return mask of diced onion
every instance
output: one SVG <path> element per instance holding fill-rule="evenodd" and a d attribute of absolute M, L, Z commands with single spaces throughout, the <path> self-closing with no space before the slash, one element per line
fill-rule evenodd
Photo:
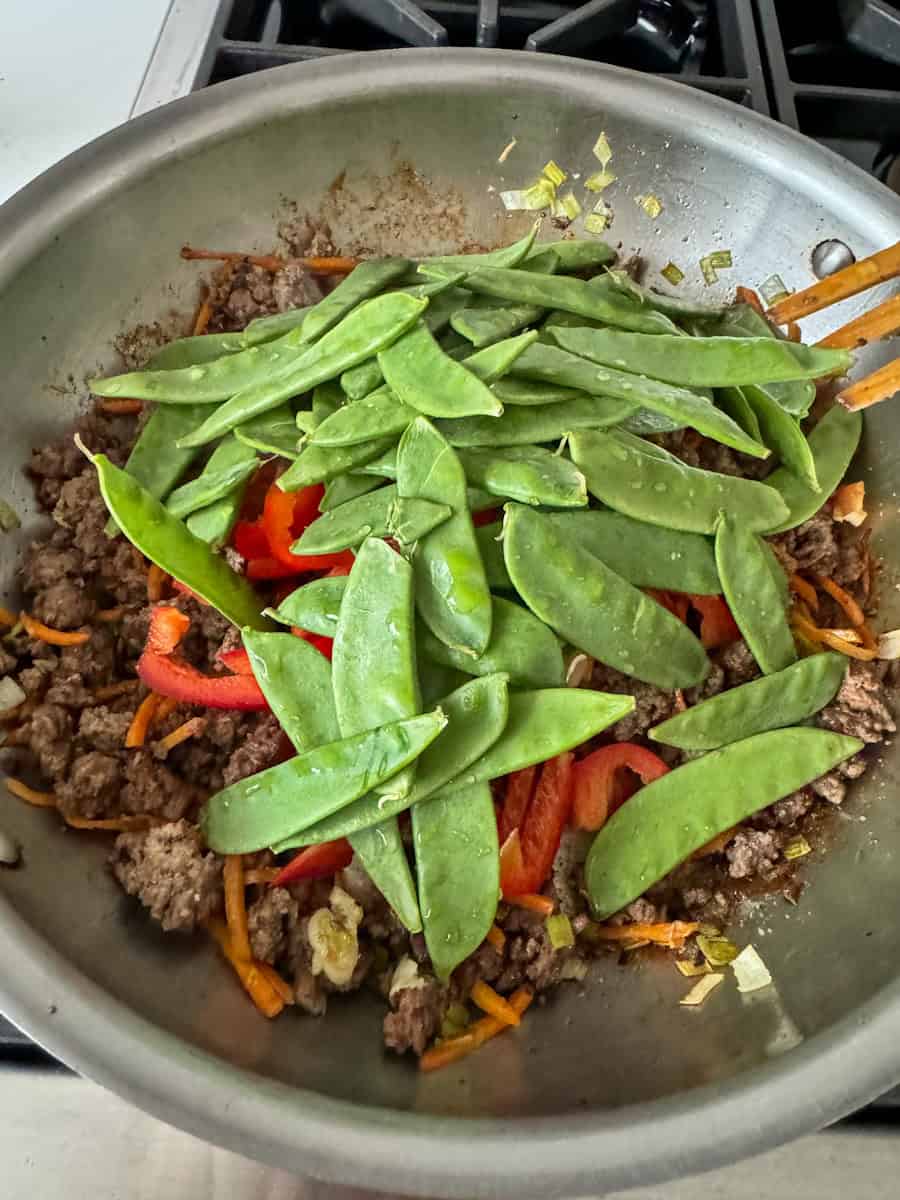
<path fill-rule="evenodd" d="M 558 187 L 567 180 L 567 174 L 558 165 L 554 160 L 549 160 L 545 165 L 542 171 L 542 175 L 548 179 L 554 187 Z"/>
<path fill-rule="evenodd" d="M 562 963 L 559 969 L 559 976 L 560 980 L 582 981 L 586 978 L 588 971 L 588 965 L 584 960 L 575 956 L 568 956 Z"/>
<path fill-rule="evenodd" d="M 711 937 L 698 933 L 697 944 L 707 963 L 712 967 L 722 967 L 728 965 L 737 957 L 739 952 L 737 946 L 727 938 L 721 937 Z"/>
<path fill-rule="evenodd" d="M 578 653 L 569 662 L 566 674 L 566 686 L 572 688 L 579 688 L 590 679 L 593 671 L 594 661 L 591 657 L 582 653 Z"/>
<path fill-rule="evenodd" d="M 683 976 L 688 977 L 694 977 L 707 975 L 711 973 L 711 968 L 707 962 L 695 963 L 685 959 L 677 959 L 675 962 L 676 967 Z"/>
<path fill-rule="evenodd" d="M 673 286 L 677 286 L 684 280 L 684 273 L 674 262 L 668 262 L 665 267 L 661 269 L 661 275 Z"/>
<path fill-rule="evenodd" d="M 0 498 L 0 530 L 6 533 L 11 532 L 20 527 L 21 521 L 15 510 L 5 501 Z"/>
<path fill-rule="evenodd" d="M 784 282 L 778 274 L 773 274 L 759 286 L 759 291 L 769 306 L 776 304 L 790 294 Z"/>
<path fill-rule="evenodd" d="M 835 521 L 847 522 L 857 527 L 863 524 L 868 515 L 865 509 L 865 484 L 861 481 L 841 485 L 835 493 L 832 508 L 832 514 Z"/>
<path fill-rule="evenodd" d="M 545 177 L 541 178 L 528 188 L 501 192 L 500 197 L 505 208 L 509 211 L 534 211 L 550 207 L 555 200 L 556 190 L 551 181 Z"/>
<path fill-rule="evenodd" d="M 554 950 L 568 948 L 575 945 L 575 937 L 569 917 L 562 913 L 558 913 L 547 917 L 545 924 L 548 937 Z"/>
<path fill-rule="evenodd" d="M 785 859 L 792 861 L 805 856 L 811 853 L 812 848 L 806 839 L 802 835 L 798 835 L 790 840 L 784 847 L 783 851 Z"/>
<path fill-rule="evenodd" d="M 551 207 L 551 215 L 558 220 L 564 220 L 569 224 L 580 215 L 582 208 L 574 193 L 570 191 L 556 198 Z"/>
<path fill-rule="evenodd" d="M 659 198 L 652 194 L 636 196 L 636 202 L 650 219 L 655 219 L 661 214 L 663 206 Z"/>
<path fill-rule="evenodd" d="M 900 629 L 896 629 L 880 634 L 877 639 L 877 657 L 882 660 L 892 661 L 900 658 Z"/>
<path fill-rule="evenodd" d="M 602 167 L 605 169 L 612 158 L 612 150 L 605 131 L 600 134 L 595 143 L 593 149 L 593 154 L 600 162 Z"/>
<path fill-rule="evenodd" d="M 601 199 L 594 206 L 590 214 L 584 219 L 583 227 L 586 232 L 596 234 L 603 234 L 611 223 L 613 214 L 606 202 Z"/>
<path fill-rule="evenodd" d="M 592 174 L 585 179 L 584 186 L 587 190 L 597 193 L 601 192 L 617 180 L 617 176 L 609 170 L 604 170 Z"/>
<path fill-rule="evenodd" d="M 758 953 L 752 945 L 748 945 L 732 962 L 731 966 L 734 971 L 739 992 L 748 993 L 764 988 L 772 983 L 772 977 Z"/>
<path fill-rule="evenodd" d="M 717 973 L 711 973 L 702 976 L 684 997 L 680 1001 L 680 1005 L 692 1007 L 702 1005 L 712 991 L 722 983 L 724 975 Z"/>
<path fill-rule="evenodd" d="M 27 699 L 26 694 L 19 684 L 9 676 L 0 677 L 0 716 L 4 716 L 15 709 Z"/>

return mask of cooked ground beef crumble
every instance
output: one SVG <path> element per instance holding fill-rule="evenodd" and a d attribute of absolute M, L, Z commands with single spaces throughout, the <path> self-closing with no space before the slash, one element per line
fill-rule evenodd
<path fill-rule="evenodd" d="M 146 692 L 134 672 L 148 629 L 147 564 L 130 543 L 105 533 L 108 516 L 92 469 L 69 436 L 34 450 L 29 467 L 39 502 L 53 522 L 47 536 L 29 546 L 20 575 L 26 606 L 38 619 L 60 630 L 92 627 L 88 644 L 58 648 L 16 632 L 0 645 L 0 671 L 15 678 L 28 697 L 27 714 L 3 752 L 6 768 L 54 790 L 63 814 L 91 819 L 141 813 L 161 821 L 146 830 L 119 834 L 110 858 L 114 877 L 166 931 L 189 933 L 223 909 L 223 859 L 205 848 L 196 822 L 199 806 L 210 793 L 286 758 L 291 750 L 274 716 L 209 710 L 200 733 L 168 751 L 162 737 L 201 710 L 179 705 L 153 729 L 153 740 L 142 748 L 125 749 L 125 735 Z M 333 879 L 274 888 L 253 884 L 248 895 L 249 934 L 254 955 L 290 979 L 297 1004 L 311 1015 L 325 1013 L 329 993 L 372 983 L 387 1001 L 383 1041 L 391 1050 L 420 1054 L 439 1030 L 447 1006 L 465 997 L 477 978 L 507 995 L 525 982 L 537 992 L 584 974 L 584 960 L 600 950 L 579 939 L 575 947 L 555 951 L 541 915 L 501 905 L 496 919 L 506 938 L 500 951 L 485 942 L 443 986 L 432 975 L 422 935 L 408 935 L 356 861 Z M 843 687 L 816 720 L 821 727 L 860 737 L 871 749 L 744 823 L 720 851 L 682 865 L 613 920 L 649 922 L 676 919 L 727 921 L 750 895 L 776 891 L 795 902 L 803 882 L 783 851 L 822 806 L 839 805 L 870 762 L 869 753 L 896 729 L 888 703 L 887 665 L 850 661 Z M 708 680 L 681 696 L 634 680 L 598 663 L 583 686 L 635 696 L 635 710 L 592 743 L 638 741 L 676 766 L 687 756 L 647 740 L 648 729 L 688 705 L 755 678 L 759 671 L 743 640 L 714 653 Z M 784 570 L 829 574 L 871 612 L 873 602 L 868 533 L 833 520 L 828 502 L 802 526 L 769 540 Z M 257 317 L 312 302 L 322 294 L 318 281 L 291 264 L 274 273 L 242 261 L 221 271 L 211 286 L 212 331 L 238 330 Z M 314 967 L 309 931 L 310 915 L 327 905 L 334 884 L 362 908 L 359 954 L 350 982 L 338 987 Z M 216 611 L 183 595 L 166 597 L 191 617 L 191 628 L 179 652 L 208 674 L 223 670 L 216 655 L 236 645 L 235 632 Z M 583 838 L 565 835 L 545 891 L 581 932 L 588 924 L 582 886 Z M 758 478 L 766 466 L 687 430 L 657 439 L 691 466 Z M 75 428 L 89 448 L 123 465 L 143 418 L 90 411 L 78 420 Z M 294 254 L 335 252 L 328 233 L 301 220 L 281 232 Z M 102 689 L 125 680 L 135 686 L 105 699 Z M 96 614 L 119 609 L 115 621 L 100 622 Z"/>

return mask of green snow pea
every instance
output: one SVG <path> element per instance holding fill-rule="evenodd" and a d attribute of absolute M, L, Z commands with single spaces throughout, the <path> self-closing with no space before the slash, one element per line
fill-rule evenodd
<path fill-rule="evenodd" d="M 329 417 L 344 405 L 344 396 L 338 384 L 333 380 L 319 384 L 313 389 L 310 409 L 296 411 L 295 418 L 297 427 L 302 433 L 310 434 Z M 297 447 L 301 449 L 304 442 L 298 440 Z"/>
<path fill-rule="evenodd" d="M 163 501 L 201 451 L 199 447 L 179 449 L 176 442 L 207 417 L 211 409 L 205 405 L 175 406 L 159 405 L 150 415 L 131 450 L 124 469 L 153 497 Z M 104 529 L 108 537 L 116 533 L 115 523 L 111 518 Z"/>
<path fill-rule="evenodd" d="M 446 267 L 467 272 L 484 266 L 513 267 L 517 265 L 532 251 L 539 223 L 535 222 L 530 231 L 515 243 L 491 251 L 468 254 L 455 253 L 431 256 L 418 260 L 422 264 Z M 545 247 L 536 247 L 536 252 L 541 252 Z"/>
<path fill-rule="evenodd" d="M 761 538 L 741 523 L 723 514 L 718 524 L 715 542 L 716 562 L 724 593 L 732 614 L 761 670 L 766 674 L 782 671 L 797 659 L 796 649 L 782 597 Z"/>
<path fill-rule="evenodd" d="M 606 295 L 593 288 L 586 281 L 568 276 L 537 274 L 531 271 L 496 268 L 480 268 L 465 277 L 464 286 L 467 290 L 537 307 L 563 310 L 625 329 L 662 334 L 676 331 L 676 326 L 664 315 L 649 309 L 621 294 Z M 441 274 L 441 268 L 428 266 L 419 268 L 424 274 Z"/>
<path fill-rule="evenodd" d="M 575 647 L 630 676 L 666 689 L 690 687 L 702 682 L 709 670 L 709 661 L 703 647 L 691 631 L 668 610 L 620 577 L 550 519 L 522 505 L 508 504 L 505 511 L 503 546 L 507 569 L 514 586 L 533 613 Z"/>
<path fill-rule="evenodd" d="M 402 798 L 386 797 L 371 792 L 332 816 L 309 826 L 274 848 L 277 852 L 308 844 L 317 844 L 350 835 L 392 817 L 432 795 L 483 755 L 501 735 L 507 721 L 508 703 L 506 679 L 500 674 L 466 682 L 438 701 L 448 723 L 440 738 L 424 751 L 417 761 L 416 777 L 409 795 Z"/>
<path fill-rule="evenodd" d="M 490 642 L 492 612 L 490 595 L 471 519 L 464 472 L 457 455 L 431 423 L 419 416 L 409 427 L 400 441 L 397 457 L 397 492 L 403 498 L 414 497 L 449 506 L 454 514 L 419 542 L 413 557 L 416 583 L 416 606 L 421 617 L 434 634 L 447 644 L 475 656 L 483 653 Z"/>
<path fill-rule="evenodd" d="M 539 274 L 554 275 L 559 269 L 560 261 L 553 246 L 545 245 L 534 251 L 524 260 L 519 265 L 519 270 Z"/>
<path fill-rule="evenodd" d="M 255 677 L 280 725 L 299 754 L 338 740 L 340 736 L 332 689 L 332 669 L 328 659 L 308 642 L 289 633 L 267 633 L 244 629 L 243 640 Z"/>
<path fill-rule="evenodd" d="M 773 519 L 765 531 L 772 534 L 796 527 L 811 517 L 821 507 L 824 497 L 830 496 L 843 478 L 857 449 L 862 431 L 862 413 L 849 411 L 839 404 L 835 404 L 818 423 L 809 435 L 808 441 L 821 491 L 814 492 L 785 467 L 780 467 L 767 478 L 767 485 L 779 494 L 788 511 L 788 515 Z"/>
<path fill-rule="evenodd" d="M 227 541 L 239 513 L 246 486 L 239 485 L 220 499 L 190 514 L 186 520 L 188 530 L 216 550 Z M 256 451 L 231 436 L 223 440 L 215 449 L 207 462 L 204 472 L 212 473 L 241 462 L 256 463 Z"/>
<path fill-rule="evenodd" d="M 219 853 L 243 853 L 261 849 L 289 838 L 301 825 L 325 818 L 360 797 L 414 761 L 445 727 L 446 720 L 440 709 L 320 746 L 233 784 L 211 797 L 201 813 L 200 822 L 208 845 Z"/>
<path fill-rule="evenodd" d="M 782 334 L 751 306 L 746 304 L 736 304 L 725 311 L 720 321 L 704 326 L 701 336 L 715 335 L 721 337 L 766 337 L 771 339 L 784 338 Z M 785 410 L 801 419 L 807 415 L 815 399 L 815 384 L 811 379 L 780 383 L 770 383 L 766 390 Z"/>
<path fill-rule="evenodd" d="M 718 390 L 716 398 L 719 405 L 748 435 L 758 441 L 763 441 L 760 425 L 753 407 L 749 403 L 742 388 L 732 387 Z"/>
<path fill-rule="evenodd" d="M 366 260 L 358 264 L 341 282 L 336 288 L 310 310 L 301 327 L 303 343 L 310 343 L 332 329 L 359 305 L 408 273 L 413 264 L 408 260 L 397 257 L 378 260 Z"/>
<path fill-rule="evenodd" d="M 482 656 L 474 658 L 446 645 L 423 627 L 418 638 L 422 654 L 433 661 L 478 676 L 486 676 L 501 672 L 508 676 L 511 686 L 519 688 L 546 688 L 565 685 L 565 667 L 560 643 L 552 631 L 529 611 L 518 604 L 499 597 L 493 597 L 493 618 L 491 639 Z"/>
<path fill-rule="evenodd" d="M 584 865 L 587 890 L 594 913 L 601 920 L 618 912 L 714 837 L 819 777 L 860 750 L 864 744 L 857 739 L 814 728 L 792 728 L 757 734 L 681 766 L 640 789 L 598 832 Z"/>
<path fill-rule="evenodd" d="M 635 702 L 633 696 L 603 693 L 587 689 L 552 688 L 509 693 L 508 716 L 504 731 L 489 750 L 442 789 L 442 794 L 456 791 L 461 787 L 502 777 L 525 767 L 541 763 L 590 739 L 634 710 Z"/>
<path fill-rule="evenodd" d="M 425 939 L 434 969 L 439 979 L 446 981 L 455 967 L 482 943 L 495 918 L 500 879 L 497 821 L 490 784 L 480 783 L 452 795 L 432 798 L 412 809 L 413 842 Z"/>
<path fill-rule="evenodd" d="M 724 511 L 756 530 L 770 530 L 784 520 L 786 507 L 778 492 L 767 484 L 690 467 L 664 450 L 623 431 L 599 432 L 575 433 L 570 440 L 570 451 L 573 459 L 586 477 L 588 489 L 597 499 L 625 515 L 666 528 L 706 534 L 714 533 L 720 511 Z"/>
<path fill-rule="evenodd" d="M 101 493 L 110 513 L 125 536 L 143 554 L 163 570 L 185 585 L 236 625 L 266 630 L 271 624 L 262 614 L 262 602 L 246 579 L 234 572 L 224 558 L 212 551 L 207 543 L 189 532 L 184 523 L 166 511 L 164 506 L 124 470 L 117 467 L 102 453 L 90 458 L 97 471 Z"/>
<path fill-rule="evenodd" d="M 614 365 L 672 384 L 688 387 L 721 387 L 818 378 L 842 373 L 852 364 L 852 357 L 847 351 L 824 349 L 770 338 L 692 338 L 668 334 L 650 337 L 646 334 L 615 329 L 592 330 L 555 328 L 552 335 L 563 348 L 602 365 Z"/>
<path fill-rule="evenodd" d="M 676 321 L 689 319 L 710 321 L 723 318 L 725 312 L 725 308 L 702 305 L 686 299 L 643 287 L 622 270 L 610 270 L 591 282 L 595 285 L 615 289 L 664 314 Z"/>
<path fill-rule="evenodd" d="M 437 421 L 436 426 L 451 445 L 462 448 L 523 446 L 556 441 L 577 429 L 600 429 L 617 424 L 634 411 L 635 406 L 622 401 L 601 396 L 582 396 L 575 400 L 552 404 L 542 407 L 520 407 L 505 411 L 501 417 L 473 417 L 450 421 Z"/>
<path fill-rule="evenodd" d="M 175 517 L 183 518 L 240 490 L 256 469 L 257 461 L 255 451 L 252 458 L 238 460 L 214 470 L 204 470 L 200 475 L 177 488 L 169 496 L 165 505 L 168 512 Z"/>
<path fill-rule="evenodd" d="M 397 444 L 395 443 L 387 450 L 376 458 L 354 469 L 354 473 L 368 475 L 379 475 L 387 479 L 396 480 L 397 466 L 396 467 Z"/>
<path fill-rule="evenodd" d="M 334 479 L 325 484 L 325 490 L 318 509 L 322 513 L 327 512 L 380 486 L 386 482 L 386 478 L 373 475 L 353 474 L 345 474 Z"/>
<path fill-rule="evenodd" d="M 493 590 L 512 590 L 512 584 L 506 569 L 502 546 L 502 527 L 500 521 L 476 527 L 475 533 L 489 586 Z"/>
<path fill-rule="evenodd" d="M 233 435 L 240 441 L 266 454 L 275 454 L 283 458 L 295 459 L 298 454 L 298 431 L 294 413 L 288 405 L 283 405 L 236 427 Z"/>
<path fill-rule="evenodd" d="M 343 372 L 340 378 L 340 384 L 348 399 L 355 401 L 359 400 L 378 388 L 383 382 L 383 375 L 377 358 L 373 358 Z"/>
<path fill-rule="evenodd" d="M 839 690 L 847 670 L 847 658 L 837 653 L 819 653 L 800 660 L 780 671 L 728 690 L 688 708 L 650 730 L 649 737 L 658 742 L 685 750 L 698 751 L 714 750 L 747 737 L 774 729 L 800 724 L 826 706 Z"/>
<path fill-rule="evenodd" d="M 684 423 L 672 420 L 664 415 L 646 408 L 639 408 L 622 421 L 620 428 L 626 431 L 639 436 L 655 436 L 684 428 Z"/>
<path fill-rule="evenodd" d="M 266 614 L 281 624 L 302 629 L 310 633 L 334 638 L 341 604 L 346 587 L 347 576 L 325 576 L 301 585 L 283 599 L 277 608 L 266 610 Z"/>
<path fill-rule="evenodd" d="M 477 348 L 485 347 L 505 338 L 526 326 L 534 324 L 541 319 L 544 309 L 531 305 L 511 305 L 501 308 L 464 308 L 456 311 L 450 318 L 451 327 L 468 340 Z"/>
<path fill-rule="evenodd" d="M 418 660 L 419 676 L 424 708 L 429 708 L 433 705 L 441 702 L 441 698 L 466 684 L 473 682 L 473 678 L 470 674 L 447 667 L 421 656 Z"/>
<path fill-rule="evenodd" d="M 402 402 L 386 384 L 359 400 L 354 401 L 337 410 L 312 431 L 310 445 L 332 448 L 357 445 L 375 437 L 398 436 L 418 414 L 416 409 Z"/>
<path fill-rule="evenodd" d="M 746 400 L 756 415 L 762 436 L 762 441 L 776 453 L 784 467 L 815 492 L 820 492 L 813 455 L 806 438 L 797 419 L 787 412 L 769 393 L 766 387 L 746 384 L 742 390 Z"/>
<path fill-rule="evenodd" d="M 502 407 L 488 387 L 476 376 L 443 352 L 424 323 L 420 321 L 391 345 L 379 353 L 378 359 L 388 386 L 401 402 L 431 417 L 457 417 L 486 414 L 500 415 Z"/>
<path fill-rule="evenodd" d="M 462 362 L 463 366 L 485 384 L 493 384 L 506 374 L 524 351 L 538 339 L 538 331 L 529 331 L 515 336 L 505 338 L 463 357 Z"/>
<path fill-rule="evenodd" d="M 256 375 L 212 413 L 200 427 L 181 440 L 182 445 L 203 444 L 321 383 L 337 377 L 348 367 L 365 360 L 406 331 L 427 305 L 427 300 L 416 301 L 400 292 L 365 301 L 345 317 L 340 323 L 302 352 L 295 354 L 286 370 Z M 257 352 L 267 347 L 256 347 Z M 173 374 L 163 371 L 162 376 Z"/>
<path fill-rule="evenodd" d="M 285 491 L 294 491 L 314 483 L 327 482 L 377 459 L 393 447 L 393 438 L 373 438 L 351 446 L 327 447 L 309 444 L 303 447 L 298 457 L 278 480 L 278 486 Z"/>
<path fill-rule="evenodd" d="M 449 506 L 415 498 L 397 498 L 388 513 L 387 523 L 389 535 L 405 546 L 413 544 L 437 527 L 453 515 L 453 511 Z"/>
<path fill-rule="evenodd" d="M 356 855 L 360 860 L 368 875 L 404 926 L 412 933 L 422 931 L 422 921 L 415 884 L 406 854 L 396 816 L 351 834 L 348 839 Z"/>
<path fill-rule="evenodd" d="M 586 507 L 588 500 L 584 476 L 569 459 L 537 446 L 512 446 L 495 449 L 471 449 L 459 451 L 459 458 L 465 471 L 467 480 L 496 496 L 517 500 L 527 504 L 555 507 Z"/>
<path fill-rule="evenodd" d="M 323 554 L 357 546 L 370 536 L 378 538 L 387 536 L 389 531 L 389 515 L 397 499 L 397 488 L 395 484 L 390 484 L 348 501 L 341 505 L 322 514 L 308 525 L 299 538 L 292 546 L 292 552 L 298 554 Z"/>
<path fill-rule="evenodd" d="M 311 310 L 311 305 L 265 316 L 251 321 L 243 331 L 190 336 L 177 339 L 168 343 L 153 355 L 147 365 L 147 370 L 159 370 L 180 368 L 204 364 L 216 359 L 275 339 L 301 325 Z"/>
<path fill-rule="evenodd" d="M 547 243 L 536 242 L 525 257 L 525 261 L 532 259 L 547 250 L 551 250 L 557 258 L 560 272 L 567 273 L 603 267 L 613 262 L 616 257 L 616 251 L 605 242 L 586 239 L 563 239 Z M 496 263 L 491 265 L 513 265 Z"/>
<path fill-rule="evenodd" d="M 550 520 L 589 553 L 600 559 L 609 568 L 636 587 L 669 590 L 702 595 L 714 595 L 722 593 L 711 539 L 698 534 L 672 530 L 637 520 L 618 512 L 591 510 L 580 512 L 547 514 Z"/>
<path fill-rule="evenodd" d="M 493 391 L 504 406 L 540 406 L 581 399 L 586 394 L 581 390 L 540 381 L 517 378 L 503 378 L 493 385 Z"/>

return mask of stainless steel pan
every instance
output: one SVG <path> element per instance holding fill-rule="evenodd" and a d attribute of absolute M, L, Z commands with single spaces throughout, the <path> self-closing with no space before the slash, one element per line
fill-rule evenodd
<path fill-rule="evenodd" d="M 830 856 L 809 866 L 810 885 L 798 905 L 764 904 L 746 928 L 773 972 L 777 988 L 743 998 L 725 986 L 698 1012 L 677 1007 L 685 984 L 669 963 L 646 961 L 628 970 L 604 963 L 589 988 L 570 987 L 532 1014 L 516 1039 L 499 1040 L 457 1069 L 425 1078 L 380 1051 L 378 1004 L 365 995 L 334 1004 L 325 1022 L 290 1016 L 271 1026 L 257 1017 L 212 951 L 158 933 L 104 872 L 105 842 L 60 832 L 49 815 L 6 802 L 1 821 L 25 846 L 25 868 L 0 876 L 0 1007 L 59 1057 L 158 1116 L 220 1144 L 303 1173 L 395 1191 L 466 1197 L 578 1195 L 693 1172 L 763 1149 L 837 1118 L 900 1079 L 900 894 L 897 753 L 890 747 L 842 816 Z M 672 258 L 699 288 L 698 258 L 714 249 L 731 248 L 736 267 L 709 296 L 780 273 L 790 286 L 808 283 L 810 250 L 823 238 L 838 237 L 861 255 L 900 237 L 900 202 L 879 185 L 809 141 L 734 105 L 658 79 L 549 56 L 446 50 L 344 56 L 253 76 L 200 92 L 102 138 L 43 176 L 0 211 L 0 337 L 3 493 L 28 514 L 23 540 L 39 525 L 20 466 L 32 444 L 61 431 L 83 397 L 84 374 L 113 365 L 112 338 L 139 322 L 166 321 L 195 303 L 197 270 L 177 258 L 182 242 L 267 250 L 287 197 L 330 218 L 338 243 L 382 252 L 447 250 L 465 240 L 497 243 L 522 227 L 505 216 L 492 189 L 529 182 L 550 155 L 574 171 L 592 169 L 591 146 L 604 128 L 615 151 L 614 240 L 650 255 L 657 268 Z M 887 403 L 869 417 L 861 471 L 881 507 L 875 518 L 878 547 L 897 562 L 898 411 Z M 633 198 L 649 190 L 664 200 L 663 216 L 650 222 Z M 16 548 L 3 542 L 3 585 L 10 588 Z M 897 592 L 888 579 L 886 617 L 897 624 Z M 496 157 L 513 135 L 519 143 L 502 167 Z"/>

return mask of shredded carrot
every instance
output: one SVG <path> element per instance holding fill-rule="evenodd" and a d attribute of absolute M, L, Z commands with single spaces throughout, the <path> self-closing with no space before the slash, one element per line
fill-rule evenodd
<path fill-rule="evenodd" d="M 494 923 L 486 935 L 486 941 L 490 944 L 501 954 L 505 946 L 506 938 L 504 932 L 500 927 Z"/>
<path fill-rule="evenodd" d="M 225 912 L 231 946 L 236 956 L 245 961 L 251 960 L 252 956 L 245 899 L 245 885 L 243 865 L 243 858 L 240 854 L 225 855 L 224 873 Z"/>
<path fill-rule="evenodd" d="M 506 1025 L 518 1025 L 521 1019 L 519 1015 L 509 1002 L 487 983 L 480 979 L 473 986 L 470 993 L 473 1003 L 484 1012 Z"/>
<path fill-rule="evenodd" d="M 0 625 L 12 627 L 18 623 L 19 618 L 11 611 L 4 607 L 0 606 Z"/>
<path fill-rule="evenodd" d="M 427 1073 L 455 1063 L 509 1027 L 494 1017 L 488 1016 L 474 1023 L 466 1032 L 453 1038 L 448 1039 L 426 1051 L 419 1060 L 419 1070 Z M 517 990 L 509 999 L 510 1007 L 521 1017 L 530 1005 L 534 994 L 526 987 Z"/>
<path fill-rule="evenodd" d="M 865 622 L 862 626 L 858 627 L 857 631 L 861 639 L 863 645 L 868 649 L 877 651 L 878 644 L 876 638 L 868 626 Z"/>
<path fill-rule="evenodd" d="M 633 942 L 638 940 L 677 949 L 682 949 L 688 938 L 698 931 L 699 924 L 676 921 L 665 923 L 652 924 L 644 923 L 633 923 L 615 926 L 609 925 L 596 925 L 592 931 L 592 936 L 600 940 L 614 942 Z"/>
<path fill-rule="evenodd" d="M 195 319 L 192 331 L 193 336 L 200 336 L 206 333 L 212 313 L 212 306 L 209 299 L 208 293 L 206 293 L 198 309 Z"/>
<path fill-rule="evenodd" d="M 137 748 L 143 746 L 150 726 L 155 715 L 160 701 L 160 696 L 154 692 L 150 692 L 142 701 L 136 711 L 126 734 L 125 743 L 125 748 Z"/>
<path fill-rule="evenodd" d="M 747 304 L 757 311 L 760 315 L 764 315 L 764 309 L 758 295 L 755 290 L 741 286 L 736 287 L 736 302 Z"/>
<path fill-rule="evenodd" d="M 858 629 L 852 628 L 840 628 L 836 629 L 830 629 L 831 633 L 840 638 L 855 645 L 861 646 L 865 644 L 862 634 Z"/>
<path fill-rule="evenodd" d="M 554 910 L 554 902 L 548 897 L 538 894 L 524 894 L 517 896 L 504 896 L 504 900 L 512 906 L 518 907 L 544 915 L 551 915 Z"/>
<path fill-rule="evenodd" d="M 294 991 L 291 985 L 268 963 L 257 960 L 256 965 L 258 969 L 268 981 L 284 1003 L 289 1006 L 295 1003 Z"/>
<path fill-rule="evenodd" d="M 801 597 L 805 604 L 812 610 L 817 612 L 819 604 L 818 596 L 814 587 L 807 581 L 795 573 L 789 577 L 789 585 L 792 592 Z"/>
<path fill-rule="evenodd" d="M 186 260 L 219 261 L 233 263 L 245 262 L 272 272 L 277 271 L 289 264 L 301 266 L 313 274 L 346 274 L 353 270 L 362 260 L 348 256 L 311 256 L 286 259 L 278 255 L 256 255 L 239 252 L 225 252 L 202 249 L 184 245 L 181 250 L 181 257 Z"/>
<path fill-rule="evenodd" d="M 147 582 L 147 599 L 152 603 L 159 601 L 162 597 L 164 585 L 168 575 L 159 567 L 155 564 L 151 564 L 148 571 Z"/>
<path fill-rule="evenodd" d="M 93 689 L 92 696 L 99 701 L 103 701 L 116 698 L 121 695 L 130 693 L 138 688 L 140 684 L 139 679 L 131 679 L 112 683 L 107 685 L 103 685 Z"/>
<path fill-rule="evenodd" d="M 51 628 L 27 614 L 23 612 L 19 618 L 29 636 L 51 645 L 63 646 L 76 645 L 82 645 L 89 641 L 91 634 L 87 631 L 63 631 Z"/>
<path fill-rule="evenodd" d="M 166 753 L 188 739 L 203 732 L 206 727 L 207 721 L 202 717 L 193 717 L 182 723 L 157 743 L 157 748 Z"/>
<path fill-rule="evenodd" d="M 66 824 L 76 829 L 103 832 L 131 832 L 145 830 L 156 824 L 162 823 L 159 819 L 146 814 L 125 815 L 114 818 L 96 819 L 89 819 L 76 816 L 63 815 Z"/>
<path fill-rule="evenodd" d="M 121 605 L 112 608 L 99 610 L 95 613 L 95 619 L 102 623 L 116 623 L 122 620 L 127 611 L 126 606 Z"/>
<path fill-rule="evenodd" d="M 236 955 L 232 946 L 227 926 L 220 918 L 210 918 L 206 923 L 209 931 L 236 972 L 242 984 L 259 1011 L 266 1017 L 271 1019 L 279 1015 L 285 1003 L 267 971 L 262 969 L 265 965 Z"/>
<path fill-rule="evenodd" d="M 154 722 L 159 725 L 162 722 L 178 708 L 181 701 L 174 697 L 161 697 L 159 704 L 154 715 Z"/>
<path fill-rule="evenodd" d="M 810 642 L 817 644 L 823 644 L 847 656 L 864 661 L 873 661 L 877 656 L 877 650 L 864 647 L 856 646 L 843 638 L 833 630 L 820 628 L 795 611 L 792 615 L 791 619 L 794 629 Z"/>
<path fill-rule="evenodd" d="M 814 577 L 818 586 L 827 592 L 841 607 L 854 627 L 865 625 L 865 615 L 857 602 L 848 592 L 829 577 L 816 574 Z"/>
<path fill-rule="evenodd" d="M 249 886 L 253 884 L 266 885 L 271 884 L 275 879 L 281 873 L 281 869 L 277 867 L 264 867 L 260 868 L 255 868 L 245 871 L 245 884 Z"/>
<path fill-rule="evenodd" d="M 22 781 L 13 777 L 9 777 L 4 780 L 6 788 L 10 793 L 29 804 L 38 807 L 50 807 L 55 808 L 57 804 L 57 798 L 53 793 L 43 792 L 33 789 Z"/>
<path fill-rule="evenodd" d="M 304 267 L 313 274 L 346 274 L 353 270 L 362 260 L 358 258 L 347 256 L 311 256 L 290 260 Z"/>
<path fill-rule="evenodd" d="M 143 411 L 143 402 L 135 398 L 103 398 L 98 402 L 96 407 L 101 411 L 110 415 L 136 415 Z"/>

